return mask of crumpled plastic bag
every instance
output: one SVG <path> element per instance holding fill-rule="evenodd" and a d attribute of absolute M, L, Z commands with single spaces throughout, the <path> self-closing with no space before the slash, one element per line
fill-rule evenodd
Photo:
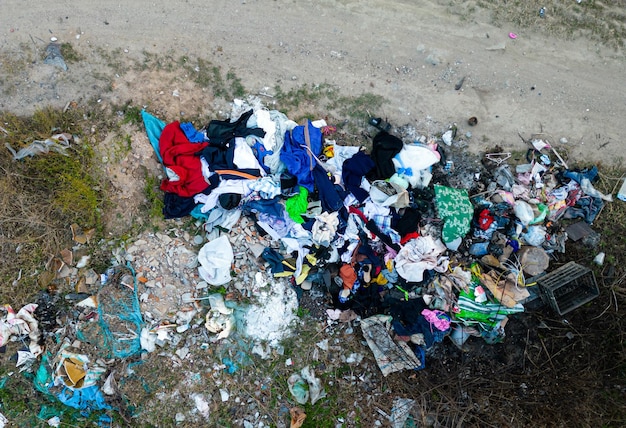
<path fill-rule="evenodd" d="M 322 398 L 326 397 L 326 393 L 321 384 L 321 380 L 315 376 L 314 372 L 309 366 L 305 366 L 299 373 L 295 373 L 290 376 L 288 380 L 288 387 L 290 392 L 299 404 L 306 404 L 310 397 L 311 403 L 313 405 Z"/>
<path fill-rule="evenodd" d="M 231 279 L 230 272 L 232 263 L 234 259 L 234 255 L 230 241 L 226 235 L 223 235 L 207 243 L 201 248 L 198 254 L 198 260 L 200 264 L 198 268 L 200 277 L 210 284 L 217 286 L 227 284 Z"/>
<path fill-rule="evenodd" d="M 309 388 L 309 393 L 311 401 L 313 405 L 322 398 L 326 397 L 326 393 L 321 384 L 321 380 L 315 376 L 314 372 L 309 366 L 305 366 L 301 371 L 302 378 L 308 382 Z"/>
<path fill-rule="evenodd" d="M 297 373 L 293 373 L 288 379 L 288 388 L 290 392 L 295 399 L 299 404 L 305 404 L 308 402 L 309 396 L 308 386 L 307 382 L 303 379 L 301 375 Z"/>
<path fill-rule="evenodd" d="M 534 214 L 532 206 L 526 202 L 522 200 L 516 200 L 514 207 L 514 212 L 516 216 L 521 222 L 525 226 L 529 225 L 534 219 Z"/>
<path fill-rule="evenodd" d="M 8 142 L 4 144 L 13 156 L 14 160 L 20 160 L 26 157 L 33 157 L 38 154 L 44 154 L 50 152 L 51 150 L 64 156 L 68 156 L 66 151 L 70 146 L 70 142 L 73 137 L 69 134 L 61 133 L 63 134 L 56 134 L 47 139 L 42 141 L 40 140 L 33 141 L 29 146 L 23 148 L 16 152 Z"/>
<path fill-rule="evenodd" d="M 205 326 L 209 332 L 217 333 L 216 337 L 210 338 L 213 343 L 229 336 L 235 324 L 235 319 L 233 314 L 234 310 L 225 306 L 224 298 L 221 294 L 216 293 L 208 296 L 211 308 L 206 315 Z"/>
<path fill-rule="evenodd" d="M 30 339 L 29 348 L 30 352 L 36 357 L 43 352 L 43 348 L 39 345 L 39 341 L 41 334 L 38 326 L 38 322 L 33 315 L 38 305 L 33 303 L 23 306 L 16 314 L 10 305 L 5 305 L 4 308 L 7 312 L 6 317 L 0 321 L 0 346 L 4 346 L 9 340 L 12 335 L 19 336 L 24 334 L 28 334 Z"/>
<path fill-rule="evenodd" d="M 545 242 L 547 230 L 544 226 L 530 226 L 527 232 L 521 235 L 522 240 L 528 245 L 537 247 L 542 245 Z"/>

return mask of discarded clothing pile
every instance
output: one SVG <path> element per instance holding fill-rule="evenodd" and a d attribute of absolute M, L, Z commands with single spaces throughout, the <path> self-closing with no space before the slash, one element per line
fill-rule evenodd
<path fill-rule="evenodd" d="M 391 348 L 392 342 L 402 342 L 416 354 L 409 364 L 393 365 L 402 368 L 422 369 L 425 352 L 452 332 L 453 342 L 460 346 L 468 332 L 494 344 L 502 339 L 508 315 L 524 311 L 523 303 L 529 296 L 526 278 L 547 271 L 550 253 L 563 252 L 567 236 L 558 220 L 580 218 L 591 224 L 608 197 L 592 187 L 598 170 L 571 171 L 555 164 L 543 151 L 550 147 L 534 141 L 528 164 L 516 166 L 515 173 L 501 160 L 493 171 L 487 190 L 471 197 L 468 190 L 448 186 L 439 138 L 430 138 L 408 143 L 382 129 L 374 136 L 370 153 L 359 147 L 342 146 L 329 139 L 335 129 L 321 120 L 298 125 L 279 111 L 252 108 L 225 121 L 212 121 L 198 132 L 192 125 L 173 122 L 163 127 L 156 149 L 167 174 L 160 187 L 165 193 L 164 215 L 169 219 L 189 215 L 202 220 L 210 241 L 232 228 L 243 214 L 249 217 L 262 235 L 268 234 L 275 245 L 266 248 L 260 256 L 275 277 L 291 277 L 293 286 L 308 290 L 315 286 L 331 294 L 336 309 L 351 309 L 364 319 L 381 315 L 391 318 L 375 318 L 363 324 L 364 333 L 375 354 Z M 228 283 L 229 262 L 226 258 L 219 272 L 207 272 L 208 254 L 200 275 L 212 285 Z M 147 133 L 158 133 L 144 111 Z M 387 331 L 390 335 L 366 334 L 365 328 Z"/>

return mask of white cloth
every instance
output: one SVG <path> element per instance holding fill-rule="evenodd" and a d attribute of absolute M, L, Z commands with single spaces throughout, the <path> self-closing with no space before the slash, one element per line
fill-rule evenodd
<path fill-rule="evenodd" d="M 276 123 L 272 120 L 270 116 L 270 112 L 266 110 L 257 110 L 253 113 L 256 118 L 256 125 L 261 128 L 265 131 L 265 135 L 262 139 L 264 147 L 268 150 L 273 150 L 276 145 L 276 131 L 277 127 Z"/>
<path fill-rule="evenodd" d="M 445 245 L 439 240 L 435 240 L 429 236 L 421 236 L 407 242 L 404 246 L 398 253 L 395 259 L 395 266 L 396 270 L 401 277 L 411 282 L 422 282 L 424 270 L 435 270 L 438 272 L 444 272 L 447 270 L 449 263 L 448 257 L 442 256 L 446 249 Z"/>
<path fill-rule="evenodd" d="M 239 169 L 252 169 L 259 170 L 262 177 L 266 174 L 264 170 L 255 156 L 253 151 L 251 147 L 247 144 L 245 139 L 241 137 L 237 137 L 235 140 L 235 147 L 233 157 L 233 162 L 237 167 Z"/>
<path fill-rule="evenodd" d="M 197 204 L 204 204 L 201 208 L 201 212 L 205 213 L 216 207 L 220 195 L 227 193 L 234 193 L 246 196 L 253 192 L 252 191 L 249 186 L 250 182 L 256 180 L 245 180 L 221 180 L 217 188 L 213 189 L 209 195 L 203 194 L 202 193 L 194 195 L 194 202 Z"/>
<path fill-rule="evenodd" d="M 337 145 L 333 140 L 334 148 L 334 156 L 328 160 L 327 160 L 325 164 L 328 170 L 329 170 L 334 174 L 338 174 L 340 177 L 342 173 L 342 167 L 345 160 L 349 159 L 357 153 L 360 149 L 359 147 L 351 146 L 343 146 Z"/>

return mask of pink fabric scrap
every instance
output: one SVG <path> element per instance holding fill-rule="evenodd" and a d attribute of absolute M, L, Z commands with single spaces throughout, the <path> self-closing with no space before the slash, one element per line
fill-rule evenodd
<path fill-rule="evenodd" d="M 439 331 L 447 331 L 450 327 L 450 320 L 448 316 L 443 312 L 439 310 L 434 310 L 424 309 L 421 313 L 428 322 L 436 327 Z"/>

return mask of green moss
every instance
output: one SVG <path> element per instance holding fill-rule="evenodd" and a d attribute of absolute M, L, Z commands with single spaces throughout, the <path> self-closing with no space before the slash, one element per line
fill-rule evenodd
<path fill-rule="evenodd" d="M 67 64 L 76 63 L 82 60 L 83 56 L 78 53 L 70 43 L 62 43 L 60 46 L 60 51 L 62 56 L 64 60 Z"/>
<path fill-rule="evenodd" d="M 146 197 L 147 203 L 148 213 L 151 218 L 162 218 L 164 205 L 163 197 L 162 193 L 159 188 L 160 184 L 159 179 L 155 176 L 150 175 L 146 173 L 145 179 L 145 183 L 144 192 Z"/>

